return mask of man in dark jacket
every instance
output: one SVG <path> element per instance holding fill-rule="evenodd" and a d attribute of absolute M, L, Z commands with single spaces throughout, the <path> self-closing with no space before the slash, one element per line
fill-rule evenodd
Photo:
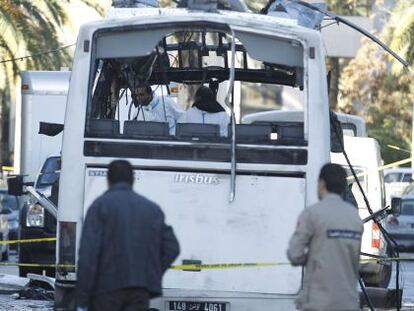
<path fill-rule="evenodd" d="M 77 302 L 78 310 L 101 311 L 133 310 L 138 311 L 148 309 L 149 299 L 161 295 L 161 284 L 162 276 L 179 254 L 179 245 L 171 227 L 167 226 L 164 222 L 164 215 L 159 206 L 133 191 L 133 171 L 129 162 L 122 160 L 110 162 L 107 178 L 109 189 L 94 201 L 87 213 L 83 228 L 80 245 L 77 275 Z"/>

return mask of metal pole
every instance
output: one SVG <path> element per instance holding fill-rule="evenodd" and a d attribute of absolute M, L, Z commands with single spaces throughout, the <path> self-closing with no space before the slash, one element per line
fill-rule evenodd
<path fill-rule="evenodd" d="M 414 152 L 414 87 L 411 87 L 412 97 L 412 103 L 413 107 L 412 108 L 412 127 L 411 152 L 411 159 L 412 157 L 413 158 Z M 414 163 L 413 159 L 411 161 L 411 167 L 414 172 Z M 414 83 L 414 81 L 413 75 L 411 72 L 412 79 L 413 81 L 410 83 Z"/>

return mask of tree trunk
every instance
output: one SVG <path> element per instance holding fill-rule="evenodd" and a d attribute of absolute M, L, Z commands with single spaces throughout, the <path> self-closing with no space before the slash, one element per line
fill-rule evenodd
<path fill-rule="evenodd" d="M 339 87 L 340 71 L 340 67 L 339 58 L 328 58 L 328 69 L 331 73 L 330 76 L 329 101 L 329 105 L 331 110 L 336 111 L 338 102 Z"/>
<path fill-rule="evenodd" d="M 10 158 L 9 141 L 9 130 L 10 118 L 9 114 L 10 110 L 7 102 L 11 100 L 3 91 L 0 95 L 0 123 L 0 166 L 7 165 L 11 165 L 10 161 L 9 156 Z"/>

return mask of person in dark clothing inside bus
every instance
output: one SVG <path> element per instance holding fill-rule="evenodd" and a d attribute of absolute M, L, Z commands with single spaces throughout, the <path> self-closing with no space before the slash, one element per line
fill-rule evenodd
<path fill-rule="evenodd" d="M 149 310 L 149 299 L 161 295 L 161 288 L 162 277 L 179 253 L 179 245 L 171 227 L 165 224 L 164 215 L 160 207 L 132 190 L 134 177 L 131 164 L 123 160 L 117 160 L 110 163 L 108 170 L 107 179 L 109 189 L 102 195 L 95 200 L 88 210 L 84 224 L 81 238 L 78 263 L 76 296 L 77 310 L 100 311 L 138 311 Z"/>
<path fill-rule="evenodd" d="M 201 85 L 197 90 L 194 97 L 194 102 L 191 108 L 186 111 L 186 112 L 178 122 L 183 123 L 216 124 L 220 127 L 220 136 L 227 136 L 227 128 L 230 121 L 230 117 L 225 110 L 216 99 L 216 96 L 213 90 L 208 87 Z"/>

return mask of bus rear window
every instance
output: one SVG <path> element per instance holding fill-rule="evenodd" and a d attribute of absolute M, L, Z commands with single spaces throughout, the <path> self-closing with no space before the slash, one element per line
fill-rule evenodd
<path fill-rule="evenodd" d="M 231 72 L 232 38 L 226 31 L 187 26 L 184 30 L 171 31 L 163 36 L 147 55 L 128 55 L 129 51 L 115 52 L 104 52 L 105 46 L 109 44 L 108 33 L 96 34 L 95 59 L 85 133 L 86 137 L 179 142 L 193 142 L 230 143 L 233 135 L 233 119 L 235 123 L 236 143 L 252 145 L 306 145 L 303 117 L 304 104 L 303 49 L 300 43 L 282 39 L 257 38 L 243 34 L 236 35 L 235 44 L 235 77 L 233 90 L 228 94 Z M 263 48 L 277 48 L 288 53 L 277 52 L 278 57 L 267 61 L 254 43 L 263 44 Z M 266 117 L 267 113 L 290 111 L 298 111 L 303 115 L 296 120 L 284 119 L 279 116 L 272 118 Z M 133 31 L 128 40 L 135 38 Z M 156 36 L 163 31 L 157 30 Z M 141 32 L 137 31 L 136 39 Z"/>

